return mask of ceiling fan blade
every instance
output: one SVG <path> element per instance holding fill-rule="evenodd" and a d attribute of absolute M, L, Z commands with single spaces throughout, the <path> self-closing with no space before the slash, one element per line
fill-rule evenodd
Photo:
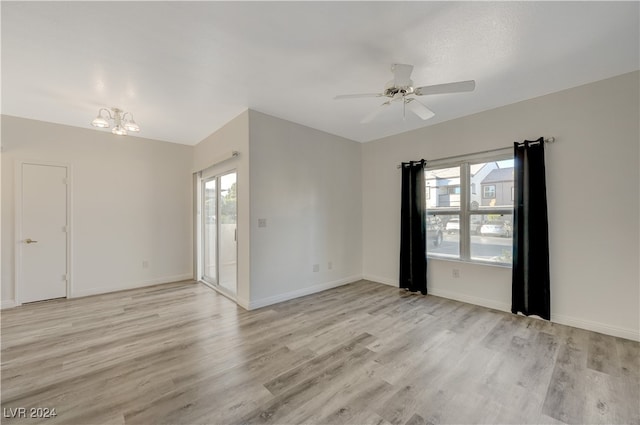
<path fill-rule="evenodd" d="M 391 104 L 390 103 L 404 98 L 404 96 L 402 93 L 398 92 L 397 91 L 386 103 L 385 101 L 385 105 Z"/>
<path fill-rule="evenodd" d="M 369 123 L 370 122 L 376 117 L 386 108 L 383 107 L 391 105 L 390 104 L 390 103 L 393 99 L 390 100 L 382 104 L 377 108 L 373 111 L 364 117 L 360 122 L 363 124 Z"/>
<path fill-rule="evenodd" d="M 338 95 L 333 98 L 337 100 L 341 99 L 362 98 L 376 97 L 380 97 L 384 96 L 384 94 L 378 93 L 372 94 L 374 93 L 371 93 L 367 94 L 354 94 Z"/>
<path fill-rule="evenodd" d="M 414 93 L 415 94 L 420 96 L 425 95 L 452 93 L 464 92 L 473 91 L 475 88 L 475 80 L 468 80 L 466 81 L 461 81 L 457 82 L 434 85 L 419 87 L 415 88 Z"/>
<path fill-rule="evenodd" d="M 394 74 L 394 86 L 399 87 L 409 86 L 413 83 L 410 78 L 413 68 L 413 65 L 403 64 L 393 64 L 391 68 Z"/>
<path fill-rule="evenodd" d="M 406 107 L 421 118 L 422 120 L 426 120 L 432 118 L 436 114 L 421 103 L 417 101 L 417 100 L 413 98 L 408 98 L 405 103 Z"/>
<path fill-rule="evenodd" d="M 404 99 L 404 96 L 400 93 L 396 93 L 395 95 L 388 100 L 382 104 L 377 109 L 373 111 L 362 119 L 361 123 L 365 124 L 370 122 L 383 111 L 384 107 L 390 106 L 392 102 L 402 99 Z"/>

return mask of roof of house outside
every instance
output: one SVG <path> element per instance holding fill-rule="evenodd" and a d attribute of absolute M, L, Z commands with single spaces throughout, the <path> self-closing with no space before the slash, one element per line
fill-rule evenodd
<path fill-rule="evenodd" d="M 481 183 L 484 184 L 497 182 L 512 181 L 514 180 L 514 167 L 509 167 L 507 168 L 500 168 L 492 170 L 482 181 Z"/>

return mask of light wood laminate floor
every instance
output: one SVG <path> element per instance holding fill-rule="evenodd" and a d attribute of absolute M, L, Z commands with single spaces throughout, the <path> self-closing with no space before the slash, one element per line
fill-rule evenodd
<path fill-rule="evenodd" d="M 21 408 L 55 408 L 57 416 L 49 419 L 3 419 L 3 423 L 92 424 L 233 424 L 237 423 L 310 424 L 368 424 L 565 423 L 640 424 L 640 347 L 635 342 L 431 296 L 412 295 L 388 286 L 362 281 L 248 313 L 200 283 L 183 282 L 79 299 L 44 302 L 2 311 L 1 398 L 4 417 Z"/>

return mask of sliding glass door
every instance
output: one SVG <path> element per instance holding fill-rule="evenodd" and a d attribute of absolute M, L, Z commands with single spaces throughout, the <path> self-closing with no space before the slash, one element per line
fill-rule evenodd
<path fill-rule="evenodd" d="M 203 269 L 203 280 L 211 284 L 218 284 L 217 273 L 217 227 L 218 223 L 217 216 L 217 176 L 207 180 L 203 181 L 203 205 L 202 209 L 203 213 L 203 221 L 202 225 L 203 233 L 202 237 Z"/>
<path fill-rule="evenodd" d="M 236 290 L 237 260 L 237 204 L 236 181 L 236 173 L 234 172 L 220 176 L 219 181 L 220 185 L 219 234 L 218 283 L 223 289 L 232 292 L 235 296 Z"/>
<path fill-rule="evenodd" d="M 236 171 L 205 177 L 201 181 L 202 222 L 201 227 L 202 280 L 206 283 L 213 286 L 222 292 L 234 298 L 236 294 L 237 274 L 237 192 L 236 185 L 237 176 Z"/>

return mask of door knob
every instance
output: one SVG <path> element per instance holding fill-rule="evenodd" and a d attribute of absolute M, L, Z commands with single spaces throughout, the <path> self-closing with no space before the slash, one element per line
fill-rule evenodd
<path fill-rule="evenodd" d="M 36 243 L 39 241 L 33 240 L 31 238 L 27 238 L 25 241 L 25 243 L 29 244 Z"/>

